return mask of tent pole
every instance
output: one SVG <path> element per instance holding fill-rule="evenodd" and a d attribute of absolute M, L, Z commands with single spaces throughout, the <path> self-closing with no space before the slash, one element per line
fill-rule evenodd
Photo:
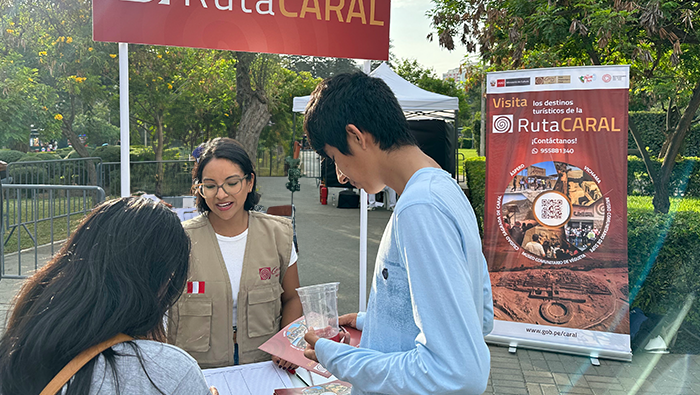
<path fill-rule="evenodd" d="M 459 122 L 458 120 L 459 110 L 455 110 L 454 115 L 455 132 L 453 140 L 454 147 L 455 169 L 454 167 L 455 177 L 454 177 L 459 183 L 459 178 L 458 169 L 459 167 L 457 161 L 459 160 L 458 155 L 459 151 L 458 136 L 460 134 L 459 129 Z"/>
<path fill-rule="evenodd" d="M 485 82 L 486 78 L 482 79 L 481 90 L 481 117 L 480 122 L 481 120 L 480 135 L 480 144 L 478 148 L 478 156 L 485 156 L 485 136 L 486 114 L 486 101 L 485 86 Z"/>
<path fill-rule="evenodd" d="M 294 152 L 294 146 L 296 127 L 296 112 L 293 111 L 293 126 L 292 137 L 290 145 L 290 150 L 291 154 L 290 154 L 293 158 Z"/>
<path fill-rule="evenodd" d="M 129 90 L 128 67 L 128 43 L 118 43 L 119 53 L 119 86 L 120 108 L 120 171 L 121 197 L 127 197 L 131 195 L 130 188 L 130 147 L 129 124 Z"/>
<path fill-rule="evenodd" d="M 359 279 L 360 283 L 359 292 L 359 311 L 362 312 L 366 311 L 367 303 L 366 281 L 367 275 L 367 204 L 368 198 L 365 190 L 361 188 L 360 197 L 360 244 L 359 267 Z M 363 71 L 369 75 L 371 66 L 370 65 L 370 60 L 365 60 L 363 66 Z"/>

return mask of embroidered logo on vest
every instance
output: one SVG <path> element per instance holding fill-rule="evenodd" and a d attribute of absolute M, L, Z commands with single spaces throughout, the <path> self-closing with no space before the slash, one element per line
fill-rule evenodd
<path fill-rule="evenodd" d="M 272 274 L 270 267 L 263 267 L 265 268 L 260 268 L 259 271 L 260 279 L 263 280 L 268 280 L 271 278 Z"/>

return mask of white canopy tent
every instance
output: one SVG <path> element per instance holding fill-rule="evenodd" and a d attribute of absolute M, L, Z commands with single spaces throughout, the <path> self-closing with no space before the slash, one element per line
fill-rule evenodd
<path fill-rule="evenodd" d="M 443 95 L 427 91 L 412 84 L 394 72 L 386 63 L 382 62 L 375 70 L 370 73 L 370 76 L 382 79 L 391 88 L 405 113 L 420 113 L 424 115 L 427 113 L 443 113 L 447 111 L 457 111 L 459 107 L 458 102 L 458 98 Z M 303 113 L 311 96 L 304 96 L 293 98 L 293 111 Z"/>
<path fill-rule="evenodd" d="M 456 123 L 459 106 L 457 98 L 443 95 L 427 91 L 414 85 L 394 72 L 386 63 L 382 62 L 376 69 L 368 75 L 381 79 L 391 88 L 407 118 L 414 117 L 424 117 L 453 119 Z M 360 221 L 360 274 L 359 311 L 366 311 L 366 282 L 367 266 L 366 262 L 367 250 L 367 231 L 366 194 L 363 189 L 361 194 Z M 311 96 L 293 98 L 293 113 L 304 113 Z M 456 140 L 453 146 L 457 149 Z M 365 72 L 369 71 L 367 66 Z"/>

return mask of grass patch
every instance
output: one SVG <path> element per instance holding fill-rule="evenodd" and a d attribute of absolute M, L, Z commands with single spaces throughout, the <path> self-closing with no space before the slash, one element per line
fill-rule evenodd
<path fill-rule="evenodd" d="M 688 197 L 682 198 L 671 197 L 670 200 L 671 206 L 669 212 L 682 211 L 691 211 L 700 213 L 700 198 L 692 198 Z M 652 197 L 650 196 L 628 196 L 627 203 L 628 210 L 653 210 Z"/>
<path fill-rule="evenodd" d="M 88 197 L 85 201 L 81 198 L 72 198 L 69 203 L 66 198 L 42 199 L 37 198 L 35 205 L 32 199 L 23 199 L 18 203 L 17 199 L 10 199 L 3 202 L 3 226 L 2 243 L 4 243 L 4 254 L 14 253 L 19 249 L 34 248 L 36 239 L 36 245 L 42 245 L 67 238 L 77 227 L 82 220 L 91 210 L 94 206 L 92 199 Z"/>
<path fill-rule="evenodd" d="M 457 162 L 457 174 L 463 174 L 463 163 L 465 159 L 474 157 L 478 156 L 477 154 L 477 150 L 475 149 L 465 149 L 461 148 L 457 151 L 462 155 L 458 155 Z"/>

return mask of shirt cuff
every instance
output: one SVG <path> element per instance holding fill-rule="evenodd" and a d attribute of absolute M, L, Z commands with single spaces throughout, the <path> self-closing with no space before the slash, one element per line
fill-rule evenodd
<path fill-rule="evenodd" d="M 357 313 L 356 322 L 356 329 L 360 330 L 361 331 L 363 330 L 365 319 L 365 312 L 359 312 Z"/>
<path fill-rule="evenodd" d="M 336 376 L 336 378 L 343 380 L 344 379 L 340 374 L 341 372 L 336 371 L 333 361 L 338 355 L 348 350 L 356 350 L 355 347 L 342 343 L 337 342 L 324 338 L 320 338 L 316 343 L 314 348 L 316 353 L 316 356 L 320 364 L 326 369 Z"/>

